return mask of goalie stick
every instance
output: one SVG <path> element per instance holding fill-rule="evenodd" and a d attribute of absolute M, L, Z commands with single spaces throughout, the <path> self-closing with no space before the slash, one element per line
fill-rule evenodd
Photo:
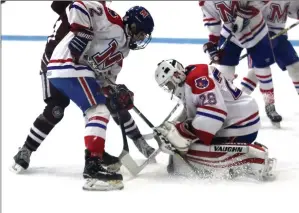
<path fill-rule="evenodd" d="M 178 102 L 169 114 L 163 121 L 161 124 L 161 125 L 168 120 L 169 120 L 169 119 L 174 113 L 178 108 L 180 106 L 180 102 L 179 104 Z M 142 135 L 145 140 L 149 140 L 153 138 L 154 138 L 154 137 L 156 133 L 155 132 L 151 133 Z M 138 114 L 142 112 L 139 111 L 138 113 L 137 108 L 133 108 L 136 113 L 140 116 L 142 115 Z"/>
<path fill-rule="evenodd" d="M 298 25 L 299 25 L 299 21 L 296 22 L 283 30 L 278 33 L 270 38 L 270 40 L 272 40 L 282 35 L 291 29 Z M 248 56 L 248 53 L 247 53 L 243 55 L 239 58 L 239 62 L 240 61 Z"/>
<path fill-rule="evenodd" d="M 137 113 L 145 122 L 149 127 L 153 129 L 154 132 L 156 132 L 156 136 L 154 136 L 155 139 L 159 145 L 160 147 L 162 143 L 160 136 L 161 137 L 163 137 L 163 140 L 164 140 L 169 143 L 171 143 L 165 138 L 164 138 L 161 133 L 157 131 L 154 125 L 139 111 L 135 105 L 133 108 Z M 200 174 L 198 169 L 183 156 L 182 155 L 178 150 L 175 150 L 174 153 L 174 155 L 184 162 L 192 171 L 194 174 L 200 177 L 203 177 Z M 160 149 L 161 148 L 157 149 L 160 150 Z"/>

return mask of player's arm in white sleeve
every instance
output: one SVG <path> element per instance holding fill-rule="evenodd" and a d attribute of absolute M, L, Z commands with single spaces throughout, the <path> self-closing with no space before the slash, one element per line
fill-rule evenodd
<path fill-rule="evenodd" d="M 94 34 L 92 30 L 92 25 L 91 16 L 88 9 L 87 5 L 87 2 L 79 1 L 77 1 L 72 3 L 69 7 L 69 11 L 67 14 L 69 23 L 71 27 L 71 32 L 73 32 L 74 36 L 70 42 L 68 46 L 69 49 L 73 58 L 76 62 L 79 62 L 80 60 L 84 55 L 84 54 L 89 48 L 91 41 L 93 40 Z"/>
<path fill-rule="evenodd" d="M 209 41 L 210 41 L 216 44 L 218 43 L 220 37 L 220 33 L 222 28 L 222 22 L 218 12 L 217 11 L 215 7 L 213 2 L 205 1 L 201 1 L 200 0 L 199 5 L 202 11 L 203 17 L 204 26 L 208 29 L 209 35 Z"/>

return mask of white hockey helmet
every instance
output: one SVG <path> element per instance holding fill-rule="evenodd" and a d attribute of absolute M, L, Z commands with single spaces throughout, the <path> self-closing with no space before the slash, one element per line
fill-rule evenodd
<path fill-rule="evenodd" d="M 159 86 L 166 90 L 166 91 L 170 92 L 176 96 L 180 98 L 182 98 L 183 94 L 183 88 L 184 82 L 186 78 L 185 71 L 185 69 L 181 63 L 174 59 L 167 59 L 169 60 L 164 60 L 159 63 L 157 68 L 155 72 L 155 79 Z"/>

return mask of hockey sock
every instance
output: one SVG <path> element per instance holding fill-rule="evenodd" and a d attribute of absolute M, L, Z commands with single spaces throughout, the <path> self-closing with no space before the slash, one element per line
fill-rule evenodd
<path fill-rule="evenodd" d="M 297 62 L 293 64 L 286 67 L 288 71 L 290 77 L 293 82 L 294 86 L 296 90 L 297 94 L 299 94 L 299 62 Z"/>
<path fill-rule="evenodd" d="M 248 72 L 246 77 L 244 77 L 241 83 L 242 86 L 241 89 L 243 91 L 249 95 L 253 92 L 256 87 L 256 86 L 258 82 L 258 80 L 253 69 L 250 69 Z"/>
<path fill-rule="evenodd" d="M 274 104 L 275 100 L 274 99 L 274 91 L 272 77 L 270 66 L 266 68 L 254 68 L 255 73 L 258 80 L 260 84 L 260 90 L 262 94 L 264 99 L 265 105 Z"/>

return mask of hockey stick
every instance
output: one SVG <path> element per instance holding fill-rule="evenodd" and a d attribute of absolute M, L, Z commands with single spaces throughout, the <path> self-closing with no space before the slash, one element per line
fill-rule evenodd
<path fill-rule="evenodd" d="M 161 124 L 162 124 L 170 118 L 180 105 L 180 103 L 177 103 L 170 113 L 169 114 L 163 121 Z M 149 140 L 153 138 L 154 138 L 155 134 L 155 132 L 151 133 L 142 135 L 145 140 Z M 140 116 L 144 116 L 138 109 L 134 107 L 135 108 L 133 108 L 136 113 Z"/>
<path fill-rule="evenodd" d="M 272 40 L 282 35 L 291 29 L 298 25 L 299 25 L 299 21 L 296 22 L 283 30 L 278 33 L 270 38 L 270 40 Z M 239 62 L 240 61 L 248 56 L 248 53 L 247 53 L 243 55 L 239 58 Z"/>
<path fill-rule="evenodd" d="M 161 149 L 159 148 L 149 156 L 142 164 L 138 166 L 135 161 L 130 157 L 132 156 L 126 157 L 129 158 L 125 160 L 126 166 L 126 167 L 130 172 L 131 174 L 135 176 L 141 172 L 161 151 Z M 136 113 L 144 120 L 149 123 L 151 122 L 141 113 L 135 105 L 133 108 Z M 180 105 L 178 102 L 176 105 L 169 114 L 164 120 L 163 123 L 168 120 L 177 109 Z M 161 143 L 162 144 L 160 137 L 155 133 L 151 133 L 151 138 L 148 139 L 156 138 L 155 139 L 160 147 Z M 124 152 L 126 151 L 121 152 L 126 154 L 128 154 Z M 131 162 L 132 159 L 135 162 Z M 124 138 L 123 140 L 125 140 Z M 129 162 L 131 163 L 128 163 Z"/>
<path fill-rule="evenodd" d="M 160 146 L 162 144 L 161 139 L 162 134 L 158 131 L 157 131 L 155 127 L 136 107 L 137 106 L 134 106 L 134 110 L 136 110 L 140 116 L 150 128 L 151 128 L 156 132 L 156 136 L 154 137 L 159 145 Z M 175 150 L 174 153 L 174 155 L 183 161 L 196 175 L 199 175 L 199 172 L 197 168 L 193 165 L 183 156 L 182 155 L 178 150 Z M 167 140 L 165 137 L 164 140 Z M 158 151 L 160 149 L 159 147 Z"/>

